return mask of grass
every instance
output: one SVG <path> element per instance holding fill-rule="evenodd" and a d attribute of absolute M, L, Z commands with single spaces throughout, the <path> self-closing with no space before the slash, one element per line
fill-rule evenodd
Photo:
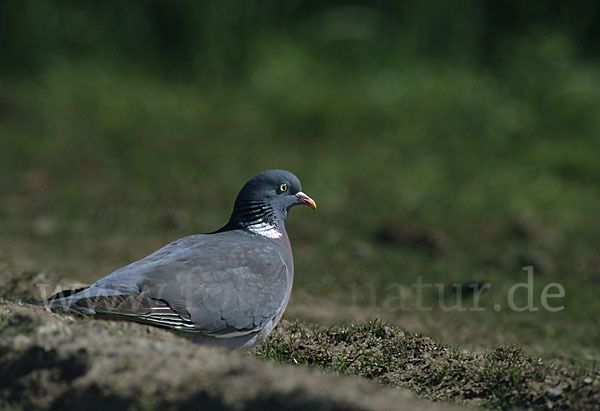
<path fill-rule="evenodd" d="M 539 409 L 568 407 L 583 409 L 596 406 L 600 393 L 597 387 L 598 371 L 558 365 L 525 355 L 520 347 L 499 347 L 484 354 L 473 354 L 437 343 L 429 337 L 384 325 L 380 320 L 326 328 L 311 326 L 297 321 L 281 325 L 254 353 L 257 357 L 284 363 L 301 364 L 322 368 L 332 373 L 359 375 L 389 386 L 406 388 L 428 399 L 474 405 L 497 409 L 509 409 L 518 408 Z"/>
<path fill-rule="evenodd" d="M 12 271 L 32 278 L 43 273 L 88 283 L 183 235 L 214 230 L 226 222 L 234 198 L 244 181 L 265 168 L 286 168 L 300 176 L 305 190 L 320 203 L 316 213 L 295 209 L 287 224 L 296 257 L 296 277 L 289 315 L 326 323 L 379 316 L 396 325 L 427 334 L 447 343 L 481 351 L 517 343 L 525 351 L 501 351 L 507 361 L 521 364 L 516 373 L 489 356 L 476 360 L 486 373 L 464 370 L 450 362 L 424 377 L 397 384 L 434 397 L 430 390 L 468 371 L 470 383 L 484 391 L 485 381 L 510 377 L 499 385 L 508 389 L 535 380 L 546 368 L 536 366 L 529 354 L 587 369 L 599 361 L 600 332 L 598 328 L 600 261 L 598 254 L 600 158 L 600 83 L 596 64 L 578 60 L 564 36 L 547 34 L 524 39 L 517 48 L 507 49 L 503 65 L 481 68 L 426 61 L 383 61 L 366 65 L 338 64 L 323 54 L 284 38 L 265 37 L 251 47 L 252 63 L 237 82 L 178 81 L 131 70 L 117 70 L 99 61 L 61 61 L 33 78 L 3 76 L 0 83 L 0 258 Z M 350 345 L 351 351 L 333 356 L 318 348 L 313 361 L 337 372 L 362 374 L 374 379 L 390 366 L 390 355 L 373 356 L 368 345 Z M 555 282 L 565 288 L 564 297 L 551 300 L 564 311 L 513 311 L 506 306 L 511 286 L 528 281 L 524 266 L 534 266 L 533 298 L 538 309 L 544 287 Z M 474 306 L 469 284 L 491 284 L 480 296 L 481 311 L 441 310 L 440 297 L 447 306 L 457 303 L 454 284 L 464 292 L 459 299 L 467 308 Z M 537 405 L 542 397 L 522 397 L 510 405 L 502 392 L 482 396 L 490 407 Z M 265 357 L 309 363 L 301 348 L 291 354 L 279 347 Z M 441 285 L 424 289 L 420 305 L 433 307 L 431 311 L 419 310 L 415 284 L 420 277 L 422 283 Z M 342 344 L 345 335 L 340 327 L 335 335 L 319 334 L 327 344 Z M 527 304 L 527 292 L 522 288 L 514 294 L 518 306 Z M 374 345 L 381 338 L 369 331 Z"/>

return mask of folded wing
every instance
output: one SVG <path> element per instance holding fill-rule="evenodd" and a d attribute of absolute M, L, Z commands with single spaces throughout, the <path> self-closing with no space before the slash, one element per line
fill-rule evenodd
<path fill-rule="evenodd" d="M 96 282 L 86 289 L 75 294 L 53 300 L 52 304 L 55 308 L 61 306 L 84 313 L 112 316 L 169 328 L 198 332 L 215 337 L 229 337 L 249 334 L 260 330 L 280 312 L 289 297 L 293 267 L 290 256 L 286 255 L 278 245 L 268 240 L 257 242 L 257 238 L 241 232 L 227 232 L 218 234 L 188 236 L 168 245 L 145 258 L 122 268 Z"/>

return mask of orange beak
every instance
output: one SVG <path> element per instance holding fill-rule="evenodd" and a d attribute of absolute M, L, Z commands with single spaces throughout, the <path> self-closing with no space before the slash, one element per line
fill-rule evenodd
<path fill-rule="evenodd" d="M 315 201 L 303 192 L 299 192 L 295 194 L 295 195 L 302 203 L 313 209 L 317 209 L 317 205 Z"/>

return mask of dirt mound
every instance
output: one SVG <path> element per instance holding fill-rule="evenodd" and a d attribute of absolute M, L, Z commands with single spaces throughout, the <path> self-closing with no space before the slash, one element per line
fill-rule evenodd
<path fill-rule="evenodd" d="M 0 409 L 121 409 L 165 409 L 258 410 L 262 409 L 323 410 L 385 410 L 397 408 L 428 409 L 441 407 L 413 399 L 408 393 L 383 387 L 358 378 L 323 375 L 322 371 L 301 367 L 283 366 L 255 359 L 248 355 L 197 345 L 168 331 L 133 323 L 82 319 L 54 314 L 40 307 L 0 299 Z"/>
<path fill-rule="evenodd" d="M 68 287 L 68 281 L 49 280 L 38 274 L 11 275 L 11 271 L 0 265 L 0 295 L 9 295 L 10 301 L 0 299 L 0 409 L 62 409 L 80 407 L 91 409 L 226 409 L 311 409 L 315 410 L 418 409 L 442 408 L 438 403 L 424 402 L 412 397 L 408 390 L 426 399 L 494 408 L 528 408 L 537 409 L 566 408 L 589 409 L 600 403 L 600 370 L 548 363 L 525 354 L 517 347 L 500 347 L 485 353 L 474 353 L 445 346 L 428 337 L 374 321 L 363 321 L 345 326 L 322 327 L 299 321 L 282 321 L 265 342 L 249 355 L 194 344 L 176 333 L 130 322 L 93 320 L 54 314 L 42 308 L 14 301 L 16 297 L 36 299 L 37 284 L 46 283 Z"/>

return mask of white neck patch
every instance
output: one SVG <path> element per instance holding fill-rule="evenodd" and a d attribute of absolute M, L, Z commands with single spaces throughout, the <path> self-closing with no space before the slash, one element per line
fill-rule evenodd
<path fill-rule="evenodd" d="M 278 230 L 277 226 L 263 222 L 260 222 L 246 226 L 248 230 L 256 234 L 269 238 L 281 238 L 283 233 Z"/>

